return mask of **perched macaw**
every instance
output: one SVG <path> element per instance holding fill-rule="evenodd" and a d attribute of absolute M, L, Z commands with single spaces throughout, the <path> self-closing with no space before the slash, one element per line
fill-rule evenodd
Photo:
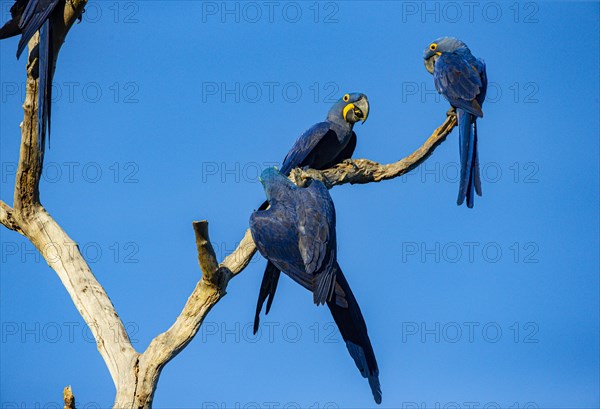
<path fill-rule="evenodd" d="M 487 88 L 486 66 L 484 61 L 473 56 L 466 44 L 456 38 L 444 37 L 432 42 L 424 52 L 425 68 L 432 74 L 437 91 L 443 95 L 457 111 L 459 132 L 459 143 L 461 167 L 460 185 L 457 204 L 461 205 L 466 198 L 468 207 L 472 209 L 474 202 L 474 191 L 478 196 L 482 195 L 479 167 L 477 131 L 476 119 L 483 117 L 482 105 L 485 99 Z"/>
<path fill-rule="evenodd" d="M 365 122 L 369 114 L 369 103 L 366 95 L 359 93 L 350 93 L 344 95 L 329 111 L 325 121 L 315 124 L 301 135 L 296 141 L 286 156 L 282 165 L 281 173 L 288 176 L 292 169 L 299 167 L 320 170 L 329 168 L 347 159 L 351 158 L 357 144 L 357 137 L 353 130 L 354 124 L 360 121 Z M 266 310 L 267 315 L 270 310 L 280 274 L 280 270 L 272 263 L 268 261 L 263 277 L 258 299 L 254 323 L 254 333 L 258 331 L 260 310 L 268 296 Z M 258 210 L 263 210 L 267 208 L 269 202 L 265 202 Z"/>
<path fill-rule="evenodd" d="M 37 31 L 39 31 L 38 60 L 39 83 L 38 102 L 38 132 L 41 149 L 44 150 L 46 130 L 50 131 L 51 99 L 52 78 L 53 70 L 52 64 L 53 60 L 51 14 L 55 9 L 60 0 L 16 0 L 10 10 L 12 18 L 0 30 L 0 40 L 22 34 L 18 45 L 17 58 L 19 58 L 30 40 Z"/>
<path fill-rule="evenodd" d="M 312 181 L 307 188 L 299 188 L 284 175 L 274 168 L 269 168 L 261 173 L 261 179 L 270 207 L 266 210 L 254 211 L 250 219 L 250 227 L 252 236 L 261 255 L 299 284 L 313 293 L 314 304 L 327 304 L 351 355 L 363 377 L 368 379 L 375 400 L 379 405 L 382 397 L 379 379 L 379 371 L 374 352 L 367 331 L 367 327 L 359 307 L 337 261 L 335 207 L 327 189 L 320 181 Z"/>
<path fill-rule="evenodd" d="M 282 165 L 281 172 L 287 176 L 293 168 L 298 167 L 304 168 L 306 167 L 319 170 L 329 168 L 347 159 L 351 158 L 357 143 L 356 135 L 353 131 L 354 124 L 359 121 L 365 122 L 369 113 L 369 103 L 366 95 L 358 93 L 344 94 L 344 96 L 329 110 L 326 121 L 315 124 L 298 138 L 286 156 Z"/>

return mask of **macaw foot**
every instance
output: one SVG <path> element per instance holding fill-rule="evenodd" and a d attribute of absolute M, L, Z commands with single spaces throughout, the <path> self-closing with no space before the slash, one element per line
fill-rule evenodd
<path fill-rule="evenodd" d="M 353 170 L 354 171 L 358 171 L 359 169 L 357 165 L 354 160 L 350 158 L 351 159 L 346 159 L 342 161 L 343 164 L 352 166 Z"/>
<path fill-rule="evenodd" d="M 455 107 L 452 107 L 447 111 L 446 115 L 449 116 L 457 116 Z"/>

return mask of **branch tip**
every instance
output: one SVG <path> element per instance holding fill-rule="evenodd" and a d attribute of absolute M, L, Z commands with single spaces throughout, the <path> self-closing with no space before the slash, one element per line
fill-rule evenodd
<path fill-rule="evenodd" d="M 218 268 L 218 264 L 215 252 L 209 238 L 208 223 L 205 219 L 201 221 L 196 221 L 192 222 L 195 235 L 198 255 L 198 261 L 203 274 L 204 279 L 211 283 L 216 284 L 216 279 Z"/>
<path fill-rule="evenodd" d="M 71 386 L 66 386 L 68 387 L 65 387 L 63 392 L 64 404 L 64 409 L 76 409 L 74 396 L 72 392 Z"/>

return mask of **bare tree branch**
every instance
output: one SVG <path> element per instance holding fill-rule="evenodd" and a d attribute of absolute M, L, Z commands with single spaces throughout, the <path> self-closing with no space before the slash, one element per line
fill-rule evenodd
<path fill-rule="evenodd" d="M 139 383 L 136 390 L 136 395 L 144 407 L 150 407 L 161 369 L 191 342 L 211 308 L 226 294 L 226 289 L 230 280 L 246 268 L 256 252 L 256 247 L 248 228 L 238 247 L 218 265 L 213 247 L 210 243 L 207 221 L 193 222 L 199 263 L 203 274 L 174 324 L 165 332 L 156 337 L 140 357 L 139 364 Z M 439 127 L 421 147 L 407 157 L 395 163 L 384 165 L 363 159 L 347 161 L 331 169 L 323 171 L 308 170 L 304 171 L 295 169 L 289 179 L 300 180 L 304 184 L 309 177 L 324 180 L 329 188 L 340 184 L 351 183 L 364 183 L 375 182 L 400 176 L 421 164 L 448 135 L 456 124 L 455 115 L 449 115 L 445 122 Z"/>
<path fill-rule="evenodd" d="M 247 267 L 257 250 L 249 229 L 235 251 L 225 258 L 222 263 L 217 265 L 216 255 L 210 242 L 207 221 L 193 222 L 199 263 L 203 274 L 174 324 L 165 332 L 156 337 L 139 359 L 139 375 L 136 398 L 141 406 L 150 407 L 161 370 L 164 366 L 191 342 L 211 308 L 225 295 L 228 282 Z M 392 164 L 382 165 L 372 161 L 362 159 L 346 161 L 333 168 L 322 171 L 295 169 L 289 179 L 304 184 L 308 178 L 321 179 L 330 188 L 337 185 L 348 183 L 367 183 L 390 179 L 403 175 L 423 162 L 447 136 L 456 124 L 456 115 L 448 115 L 446 120 L 427 140 L 423 145 L 410 155 Z"/>
<path fill-rule="evenodd" d="M 63 395 L 64 405 L 64 409 L 76 409 L 75 400 L 74 396 L 72 392 L 71 386 L 68 386 L 64 388 Z"/>
<path fill-rule="evenodd" d="M 423 145 L 410 155 L 394 163 L 383 165 L 373 161 L 365 159 L 347 160 L 329 169 L 320 171 L 312 169 L 303 170 L 298 168 L 291 171 L 290 179 L 300 186 L 304 185 L 308 179 L 317 179 L 321 181 L 330 189 L 334 186 L 346 184 L 363 184 L 392 179 L 403 175 L 417 167 L 428 158 L 439 144 L 443 142 L 457 124 L 456 115 L 449 112 L 445 122 L 433 132 Z"/>
<path fill-rule="evenodd" d="M 250 230 L 248 228 L 242 240 L 234 252 L 225 258 L 221 264 L 221 267 L 226 269 L 234 276 L 242 272 L 249 264 L 256 251 L 256 246 L 252 238 Z"/>
<path fill-rule="evenodd" d="M 39 204 L 39 183 L 42 171 L 44 152 L 38 149 L 38 128 L 37 124 L 38 96 L 38 80 L 34 76 L 38 62 L 32 51 L 37 47 L 39 40 L 39 35 L 35 34 L 29 42 L 29 59 L 27 67 L 26 96 L 24 104 L 24 119 L 21 125 L 22 140 L 19 164 L 17 174 L 14 198 L 14 208 L 25 217 L 29 211 L 28 208 L 34 207 Z M 68 0 L 65 4 L 63 13 L 53 13 L 52 24 L 54 55 L 54 59 L 51 63 L 54 68 L 61 47 L 65 40 L 69 30 L 81 14 L 88 0 Z"/>
<path fill-rule="evenodd" d="M 138 385 L 136 395 L 139 403 L 144 407 L 150 407 L 161 370 L 166 364 L 188 345 L 196 334 L 204 319 L 211 309 L 226 293 L 226 288 L 230 275 L 217 265 L 216 256 L 209 239 L 208 232 L 208 221 L 193 222 L 193 227 L 195 232 L 199 263 L 203 274 L 174 324 L 165 332 L 153 339 L 144 353 L 140 356 Z"/>
<path fill-rule="evenodd" d="M 330 189 L 335 186 L 346 184 L 363 184 L 392 179 L 403 175 L 422 164 L 445 139 L 452 131 L 457 123 L 456 116 L 453 111 L 449 111 L 446 119 L 442 125 L 436 129 L 423 145 L 411 154 L 397 162 L 383 165 L 367 159 L 361 159 L 347 160 L 329 169 L 320 171 L 312 169 L 303 170 L 299 168 L 293 169 L 289 178 L 299 186 L 304 186 L 309 179 L 317 179 L 321 181 Z M 220 265 L 220 269 L 226 269 L 233 277 L 245 269 L 250 262 L 256 251 L 256 246 L 252 239 L 249 228 L 239 245 Z"/>
<path fill-rule="evenodd" d="M 13 213 L 13 209 L 4 202 L 0 200 L 0 224 L 4 225 L 7 228 L 22 234 L 22 231 L 19 224 L 15 218 Z"/>
<path fill-rule="evenodd" d="M 27 67 L 26 96 L 24 106 L 24 119 L 21 125 L 21 144 L 14 196 L 14 210 L 3 202 L 0 206 L 0 221 L 8 228 L 19 232 L 29 239 L 40 252 L 51 268 L 56 272 L 72 299 L 75 305 L 95 337 L 98 349 L 107 365 L 117 389 L 132 370 L 137 354 L 133 348 L 123 325 L 106 293 L 94 276 L 81 254 L 77 245 L 60 227 L 40 203 L 39 186 L 42 170 L 44 152 L 39 148 L 38 121 L 38 80 L 36 76 L 38 60 L 32 51 L 38 46 L 39 36 L 35 35 L 29 43 L 29 59 Z M 71 26 L 77 20 L 87 0 L 70 0 L 65 3 L 63 14 L 57 12 L 53 20 L 53 35 L 56 56 Z"/>
<path fill-rule="evenodd" d="M 248 229 L 236 250 L 219 264 L 209 238 L 208 221 L 193 222 L 199 263 L 202 275 L 173 325 L 163 333 L 154 338 L 142 354 L 136 352 L 112 303 L 83 258 L 76 243 L 62 229 L 41 204 L 39 189 L 44 152 L 39 149 L 37 116 L 38 104 L 38 80 L 34 77 L 37 61 L 31 52 L 37 45 L 37 35 L 30 41 L 30 60 L 27 67 L 26 98 L 24 105 L 24 119 L 21 125 L 22 140 L 14 196 L 14 209 L 0 200 L 0 223 L 9 229 L 21 233 L 32 242 L 59 277 L 81 315 L 93 333 L 100 353 L 106 363 L 116 387 L 115 408 L 150 408 L 162 368 L 191 342 L 211 308 L 225 296 L 229 281 L 247 267 L 256 252 L 256 247 Z M 320 179 L 330 188 L 336 185 L 377 182 L 403 175 L 423 162 L 456 126 L 456 117 L 451 114 L 418 150 L 400 161 L 385 165 L 363 159 L 346 161 L 331 169 L 322 171 L 294 169 L 289 179 L 300 185 L 305 184 L 308 179 Z M 80 14 L 87 0 L 66 0 L 64 12 L 53 17 L 55 60 L 69 30 Z M 74 408 L 75 402 L 70 388 L 64 388 L 65 408 Z"/>
<path fill-rule="evenodd" d="M 218 265 L 216 255 L 210 243 L 208 228 L 208 221 L 202 221 L 200 222 L 193 222 L 193 228 L 195 233 L 199 264 L 202 271 L 204 280 L 205 280 L 214 285 L 218 285 L 217 275 Z"/>

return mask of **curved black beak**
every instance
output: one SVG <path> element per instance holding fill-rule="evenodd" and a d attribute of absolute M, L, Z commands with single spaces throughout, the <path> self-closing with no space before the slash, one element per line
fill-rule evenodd
<path fill-rule="evenodd" d="M 365 122 L 367 120 L 369 113 L 369 103 L 366 95 L 361 95 L 361 97 L 354 102 L 349 104 L 344 108 L 343 113 L 344 119 L 348 122 L 353 124 L 359 121 Z"/>

